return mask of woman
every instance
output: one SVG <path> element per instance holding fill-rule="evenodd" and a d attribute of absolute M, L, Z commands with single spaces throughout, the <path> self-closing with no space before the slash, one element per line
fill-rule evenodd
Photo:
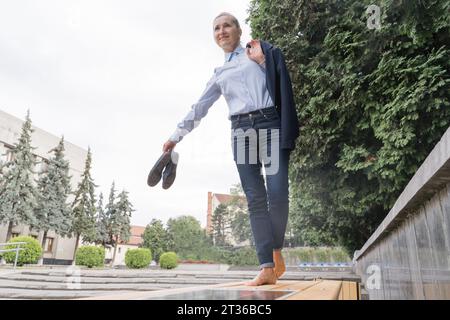
<path fill-rule="evenodd" d="M 285 271 L 285 264 L 281 253 L 288 216 L 288 166 L 290 152 L 295 144 L 295 139 L 298 135 L 298 122 L 294 104 L 290 79 L 281 52 L 266 42 L 255 40 L 250 41 L 244 50 L 240 43 L 241 29 L 238 20 L 231 14 L 225 12 L 218 15 L 213 22 L 214 39 L 218 46 L 222 48 L 225 54 L 224 66 L 216 68 L 198 102 L 192 106 L 191 110 L 178 126 L 174 133 L 163 146 L 163 152 L 172 150 L 182 138 L 196 127 L 212 105 L 223 94 L 229 108 L 229 118 L 231 122 L 233 155 L 247 200 L 252 231 L 261 270 L 259 274 L 246 285 L 255 286 L 266 284 L 275 284 L 277 280 Z M 265 173 L 267 188 L 263 177 L 263 165 Z"/>

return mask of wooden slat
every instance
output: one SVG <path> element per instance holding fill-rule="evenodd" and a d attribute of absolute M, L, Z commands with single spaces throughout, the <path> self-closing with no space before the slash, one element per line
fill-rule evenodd
<path fill-rule="evenodd" d="M 339 295 L 339 300 L 360 300 L 360 297 L 358 296 L 359 292 L 358 288 L 359 284 L 355 282 L 347 281 L 342 281 L 342 286 Z"/>
<path fill-rule="evenodd" d="M 299 292 L 308 289 L 313 286 L 318 284 L 319 283 L 323 281 L 321 280 L 313 281 L 309 280 L 307 281 L 295 281 L 295 283 L 287 284 L 279 287 L 278 289 L 280 290 L 299 291 Z"/>
<path fill-rule="evenodd" d="M 223 287 L 226 288 L 238 289 L 265 290 L 279 290 L 284 287 L 284 286 L 297 284 L 300 281 L 289 281 L 285 280 L 281 281 L 282 280 L 276 282 L 276 284 L 272 285 L 252 286 L 248 286 L 244 285 L 245 282 L 240 283 L 232 286 L 228 284 L 224 284 Z"/>
<path fill-rule="evenodd" d="M 287 297 L 286 300 L 336 300 L 339 298 L 339 294 L 342 286 L 342 282 L 340 281 L 328 280 L 324 280 L 312 286 L 305 290 Z"/>
<path fill-rule="evenodd" d="M 350 300 L 360 300 L 360 298 L 358 296 L 358 291 L 359 293 L 358 286 L 359 284 L 356 282 L 349 282 L 349 288 L 350 292 L 349 294 Z"/>

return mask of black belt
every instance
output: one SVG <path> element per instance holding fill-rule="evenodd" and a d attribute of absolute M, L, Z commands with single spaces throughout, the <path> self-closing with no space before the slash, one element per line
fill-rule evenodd
<path fill-rule="evenodd" d="M 269 111 L 267 110 L 277 108 L 274 106 L 270 107 L 268 107 L 260 109 L 246 113 L 234 115 L 233 115 L 229 118 L 233 121 L 239 119 L 251 118 L 252 117 L 256 115 L 264 115 L 264 111 Z"/>

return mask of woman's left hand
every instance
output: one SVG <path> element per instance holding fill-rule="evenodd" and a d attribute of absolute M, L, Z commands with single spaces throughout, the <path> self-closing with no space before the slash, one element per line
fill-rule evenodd
<path fill-rule="evenodd" d="M 249 58 L 259 64 L 261 64 L 265 61 L 265 57 L 261 47 L 260 42 L 259 40 L 251 40 L 248 44 L 252 47 L 250 48 L 246 48 L 246 53 Z"/>

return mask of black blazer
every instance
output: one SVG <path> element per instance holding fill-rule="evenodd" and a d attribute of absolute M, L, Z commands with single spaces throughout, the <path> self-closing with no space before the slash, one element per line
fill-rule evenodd
<path fill-rule="evenodd" d="M 280 49 L 267 42 L 261 40 L 260 42 L 262 50 L 265 56 L 266 74 L 266 85 L 272 100 L 275 104 L 280 115 L 281 121 L 281 140 L 280 145 L 281 149 L 286 149 L 293 150 L 295 147 L 295 141 L 299 134 L 299 123 L 293 95 L 292 83 L 287 69 L 283 55 Z"/>

